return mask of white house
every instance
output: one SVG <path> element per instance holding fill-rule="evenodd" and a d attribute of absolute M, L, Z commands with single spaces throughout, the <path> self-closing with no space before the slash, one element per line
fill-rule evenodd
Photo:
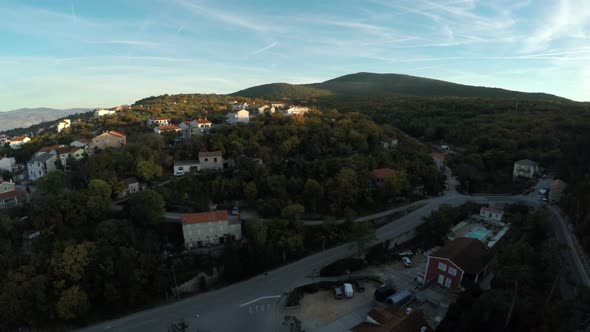
<path fill-rule="evenodd" d="M 170 123 L 170 119 L 166 118 L 157 118 L 153 119 L 148 119 L 147 121 L 147 125 L 150 126 L 162 126 L 169 125 Z"/>
<path fill-rule="evenodd" d="M 519 160 L 514 163 L 513 174 L 513 178 L 521 177 L 533 179 L 538 172 L 538 164 L 535 162 L 527 159 L 525 160 Z"/>
<path fill-rule="evenodd" d="M 16 170 L 16 163 L 15 158 L 11 157 L 8 157 L 0 156 L 0 170 L 5 170 L 11 172 L 17 171 Z"/>
<path fill-rule="evenodd" d="M 250 105 L 248 103 L 244 102 L 245 103 L 237 103 L 232 105 L 232 110 L 246 110 L 248 109 Z"/>
<path fill-rule="evenodd" d="M 73 146 L 86 149 L 90 147 L 92 143 L 91 139 L 81 138 L 70 143 L 71 146 Z"/>
<path fill-rule="evenodd" d="M 161 125 L 157 127 L 154 128 L 154 132 L 158 134 L 162 134 L 165 132 L 174 132 L 178 133 L 182 131 L 181 127 L 180 127 L 176 125 L 173 124 L 169 125 Z"/>
<path fill-rule="evenodd" d="M 64 119 L 60 121 L 59 121 L 57 125 L 57 133 L 60 133 L 64 130 L 70 128 L 71 124 L 71 120 L 69 119 Z"/>
<path fill-rule="evenodd" d="M 124 188 L 121 193 L 120 196 L 121 198 L 130 196 L 131 195 L 139 192 L 140 190 L 140 185 L 138 180 L 134 177 L 125 179 L 119 181 L 123 184 Z"/>
<path fill-rule="evenodd" d="M 11 139 L 10 140 L 10 148 L 14 150 L 20 149 L 22 146 L 22 145 L 27 143 L 31 141 L 32 140 L 28 137 L 24 136 L 18 136 Z"/>
<path fill-rule="evenodd" d="M 227 113 L 227 123 L 231 125 L 231 124 L 244 123 L 249 123 L 250 119 L 249 112 L 246 110 L 233 110 Z"/>
<path fill-rule="evenodd" d="M 12 207 L 20 205 L 28 199 L 28 194 L 26 191 L 15 188 L 15 184 L 11 181 L 7 182 L 0 179 L 0 209 Z"/>
<path fill-rule="evenodd" d="M 198 162 L 193 160 L 189 161 L 175 161 L 173 166 L 174 172 L 174 176 L 182 176 L 192 171 L 193 169 L 198 170 Z"/>
<path fill-rule="evenodd" d="M 95 117 L 109 116 L 110 115 L 116 114 L 117 111 L 113 109 L 96 109 L 94 112 Z"/>
<path fill-rule="evenodd" d="M 178 126 L 182 129 L 183 137 L 187 138 L 191 136 L 207 133 L 212 126 L 212 122 L 206 118 L 202 119 L 203 118 L 199 118 L 191 121 L 184 121 Z"/>
<path fill-rule="evenodd" d="M 282 103 L 271 103 L 271 107 L 276 108 L 283 108 L 284 106 L 284 104 Z"/>
<path fill-rule="evenodd" d="M 291 106 L 290 108 L 284 111 L 284 114 L 288 116 L 297 115 L 302 115 L 308 112 L 309 110 L 309 108 L 300 106 Z"/>
<path fill-rule="evenodd" d="M 201 247 L 206 245 L 219 244 L 224 243 L 227 236 L 233 236 L 237 240 L 241 240 L 241 224 L 230 222 L 230 217 L 227 211 L 223 210 L 221 211 L 215 211 L 199 213 L 183 214 L 181 217 L 184 240 L 187 248 Z"/>
<path fill-rule="evenodd" d="M 56 164 L 57 158 L 56 154 L 49 153 L 45 153 L 28 161 L 27 166 L 29 178 L 31 181 L 35 181 L 44 176 L 49 172 L 56 169 Z"/>
<path fill-rule="evenodd" d="M 44 154 L 49 153 L 53 154 L 57 154 L 57 149 L 61 148 L 66 147 L 66 145 L 56 144 L 56 145 L 41 147 L 36 153 L 35 151 L 34 157 L 38 157 Z"/>
<path fill-rule="evenodd" d="M 490 208 L 488 207 L 482 207 L 480 210 L 480 217 L 486 219 L 495 221 L 500 222 L 502 221 L 504 213 L 504 211 L 499 210 Z"/>

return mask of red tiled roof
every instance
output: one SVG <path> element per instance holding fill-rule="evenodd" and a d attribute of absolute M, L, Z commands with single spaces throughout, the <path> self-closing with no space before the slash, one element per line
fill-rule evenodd
<path fill-rule="evenodd" d="M 10 199 L 14 199 L 14 198 L 19 196 L 23 196 L 27 195 L 27 192 L 23 190 L 19 189 L 14 189 L 14 190 L 3 193 L 0 193 L 0 201 L 2 201 Z"/>
<path fill-rule="evenodd" d="M 503 211 L 487 207 L 482 207 L 481 210 L 497 214 L 502 214 L 505 212 Z"/>
<path fill-rule="evenodd" d="M 396 171 L 389 168 L 382 168 L 378 169 L 375 169 L 371 171 L 372 175 L 376 178 L 379 179 L 383 179 L 395 173 Z"/>
<path fill-rule="evenodd" d="M 431 257 L 447 258 L 468 274 L 478 274 L 487 264 L 491 259 L 491 252 L 484 243 L 476 239 L 463 237 L 459 237 L 448 242 L 441 248 L 432 254 Z"/>
<path fill-rule="evenodd" d="M 126 137 L 126 135 L 117 131 L 111 130 L 112 131 L 108 131 L 107 133 L 117 136 L 122 137 Z"/>
<path fill-rule="evenodd" d="M 430 155 L 434 158 L 444 162 L 445 160 L 445 156 L 441 154 L 436 152 L 432 152 Z"/>
<path fill-rule="evenodd" d="M 199 213 L 184 214 L 181 216 L 182 224 L 194 224 L 207 222 L 211 222 L 228 220 L 229 218 L 227 211 L 224 210 L 220 211 L 215 211 Z"/>
<path fill-rule="evenodd" d="M 16 136 L 18 137 L 14 137 L 10 140 L 14 142 L 22 141 L 26 138 L 28 137 L 24 136 Z"/>
<path fill-rule="evenodd" d="M 557 179 L 557 180 L 552 181 L 550 185 L 550 190 L 558 190 L 562 189 L 567 185 L 561 180 Z"/>
<path fill-rule="evenodd" d="M 57 144 L 59 145 L 46 146 L 41 148 L 36 152 L 42 152 L 47 153 L 51 151 L 56 150 L 60 148 L 64 147 L 64 145 L 61 145 Z"/>
<path fill-rule="evenodd" d="M 57 149 L 58 154 L 63 154 L 77 152 L 75 151 L 81 150 L 81 148 L 73 146 L 64 146 L 66 147 L 61 147 Z"/>
<path fill-rule="evenodd" d="M 74 140 L 82 143 L 89 144 L 91 143 L 91 140 L 89 139 L 83 138 L 81 138 L 79 139 Z"/>
<path fill-rule="evenodd" d="M 209 123 L 210 125 L 211 121 L 209 121 L 209 120 L 205 118 L 206 119 L 197 119 L 197 122 L 200 124 L 205 124 Z"/>

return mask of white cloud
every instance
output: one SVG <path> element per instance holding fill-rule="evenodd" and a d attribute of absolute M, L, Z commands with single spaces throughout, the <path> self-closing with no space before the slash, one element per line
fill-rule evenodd
<path fill-rule="evenodd" d="M 254 51 L 250 53 L 249 52 L 249 56 L 251 56 L 259 54 L 271 49 L 279 45 L 279 43 L 278 42 L 274 42 L 270 44 Z"/>

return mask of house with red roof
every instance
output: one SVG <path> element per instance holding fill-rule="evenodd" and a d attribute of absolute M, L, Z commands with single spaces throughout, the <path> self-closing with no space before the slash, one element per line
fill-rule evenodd
<path fill-rule="evenodd" d="M 445 161 L 446 157 L 442 154 L 437 152 L 433 152 L 430 154 L 434 161 L 436 166 L 440 169 L 444 169 Z"/>
<path fill-rule="evenodd" d="M 166 132 L 174 132 L 178 133 L 182 131 L 181 127 L 177 126 L 179 125 L 170 124 L 168 125 L 162 125 L 154 128 L 154 132 L 157 134 L 162 134 Z"/>
<path fill-rule="evenodd" d="M 549 187 L 548 194 L 548 201 L 551 203 L 556 203 L 560 201 L 562 197 L 567 186 L 567 184 L 563 181 L 559 179 L 556 179 L 551 182 Z"/>
<path fill-rule="evenodd" d="M 371 172 L 372 178 L 373 176 L 374 181 L 377 186 L 382 186 L 386 178 L 391 175 L 395 174 L 396 171 L 392 169 L 388 168 L 381 168 L 377 169 L 373 169 Z"/>
<path fill-rule="evenodd" d="M 493 255 L 491 250 L 484 243 L 477 239 L 466 237 L 458 237 L 446 243 L 446 244 L 428 257 L 424 280 L 423 283 L 434 282 L 438 283 L 442 287 L 454 289 L 462 287 L 468 287 L 478 283 L 485 275 Z"/>
<path fill-rule="evenodd" d="M 10 148 L 14 150 L 20 149 L 22 146 L 22 145 L 27 143 L 31 141 L 32 140 L 28 137 L 24 136 L 18 136 L 10 139 Z"/>
<path fill-rule="evenodd" d="M 20 205 L 28 200 L 28 193 L 23 190 L 15 188 L 15 184 L 11 181 L 7 182 L 0 179 L 0 209 L 12 207 Z"/>
<path fill-rule="evenodd" d="M 169 118 L 161 117 L 160 118 L 148 119 L 147 121 L 147 125 L 151 127 L 156 126 L 170 125 L 170 120 Z"/>
<path fill-rule="evenodd" d="M 188 249 L 192 248 L 218 244 L 223 244 L 227 236 L 233 236 L 237 240 L 241 239 L 241 225 L 239 221 L 231 221 L 228 212 L 224 210 L 207 212 L 183 214 L 181 217 L 182 227 L 185 245 Z"/>
<path fill-rule="evenodd" d="M 81 148 L 85 148 L 89 147 L 92 143 L 93 142 L 89 139 L 84 138 L 80 138 L 76 140 L 75 140 L 70 143 L 71 146 L 73 146 Z"/>
<path fill-rule="evenodd" d="M 92 139 L 92 147 L 99 149 L 114 148 L 118 148 L 126 144 L 126 135 L 117 131 L 111 130 L 113 131 L 106 131 Z"/>

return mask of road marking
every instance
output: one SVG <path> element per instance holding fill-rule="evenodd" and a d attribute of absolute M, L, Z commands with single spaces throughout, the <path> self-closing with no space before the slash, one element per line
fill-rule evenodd
<path fill-rule="evenodd" d="M 251 304 L 261 300 L 268 299 L 279 298 L 282 296 L 280 295 L 273 295 L 271 296 L 264 296 L 253 300 L 242 304 L 241 303 L 240 307 L 243 307 Z"/>

